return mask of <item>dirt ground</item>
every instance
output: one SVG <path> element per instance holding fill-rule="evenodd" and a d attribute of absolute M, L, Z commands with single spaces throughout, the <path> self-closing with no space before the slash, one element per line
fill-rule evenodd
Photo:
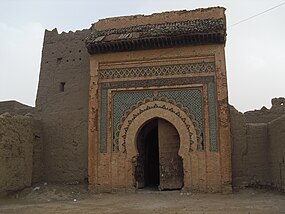
<path fill-rule="evenodd" d="M 44 184 L 26 189 L 18 193 L 11 194 L 7 197 L 0 199 L 0 214 L 27 214 L 38 213 L 42 214 L 57 213 L 79 213 L 83 214 L 94 213 L 106 214 L 115 213 L 133 214 L 169 213 L 173 214 L 186 213 L 196 214 L 205 213 L 244 213 L 248 214 L 257 213 L 285 213 L 285 194 L 265 189 L 248 189 L 240 190 L 232 194 L 225 195 L 221 194 L 213 194 L 191 193 L 176 191 L 169 191 L 141 190 L 131 193 L 112 193 L 97 194 L 88 192 L 86 186 L 80 185 L 56 185 Z"/>

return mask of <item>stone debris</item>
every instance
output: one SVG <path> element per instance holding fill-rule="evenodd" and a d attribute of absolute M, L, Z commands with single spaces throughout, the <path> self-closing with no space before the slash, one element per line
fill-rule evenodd
<path fill-rule="evenodd" d="M 35 191 L 40 190 L 40 187 L 34 187 L 33 190 Z"/>

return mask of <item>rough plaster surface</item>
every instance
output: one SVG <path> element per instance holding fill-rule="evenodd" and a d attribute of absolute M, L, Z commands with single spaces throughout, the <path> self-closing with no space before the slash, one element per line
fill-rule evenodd
<path fill-rule="evenodd" d="M 233 186 L 239 186 L 246 185 L 247 180 L 247 175 L 244 169 L 245 165 L 246 167 L 246 163 L 244 163 L 243 157 L 244 151 L 246 151 L 246 125 L 244 117 L 244 115 L 236 110 L 233 106 L 230 106 L 230 112 L 231 128 L 231 132 L 232 154 L 232 170 L 233 182 Z"/>
<path fill-rule="evenodd" d="M 0 193 L 18 190 L 31 185 L 32 179 L 33 157 L 33 148 L 34 136 L 33 132 L 34 128 L 33 119 L 29 117 L 19 116 L 12 117 L 7 115 L 6 116 L 0 115 Z"/>
<path fill-rule="evenodd" d="M 230 107 L 231 125 L 232 153 L 232 163 L 233 187 L 259 186 L 272 186 L 284 192 L 284 177 L 285 172 L 284 169 L 285 133 L 284 129 L 285 125 L 285 108 L 283 102 L 282 103 L 283 98 L 274 98 L 272 101 L 272 106 L 270 110 L 263 109 L 247 112 L 243 114 L 237 111 L 234 107 Z"/>
<path fill-rule="evenodd" d="M 268 173 L 269 169 L 268 160 L 268 151 L 267 128 L 267 124 L 263 123 L 258 123 L 254 124 L 249 122 L 246 126 L 246 142 L 245 149 L 242 154 L 244 159 L 244 169 L 246 173 L 249 180 L 248 181 L 250 185 L 267 185 L 269 181 Z"/>
<path fill-rule="evenodd" d="M 24 115 L 28 113 L 32 113 L 34 109 L 33 107 L 25 105 L 16 101 L 10 100 L 12 101 L 6 101 L 0 102 L 0 114 L 7 113 L 14 115 Z"/>
<path fill-rule="evenodd" d="M 277 98 L 273 98 L 271 101 L 272 106 L 270 107 L 272 108 L 268 109 L 265 107 L 263 107 L 259 110 L 249 111 L 244 113 L 246 122 L 249 123 L 267 123 L 284 115 L 285 111 L 285 98 L 281 97 Z"/>
<path fill-rule="evenodd" d="M 43 138 L 42 129 L 42 125 L 41 121 L 33 119 L 33 137 L 34 135 L 33 142 L 33 164 L 32 179 L 32 183 L 34 183 L 42 181 L 44 178 L 44 166 L 43 159 L 44 149 Z"/>
<path fill-rule="evenodd" d="M 271 172 L 270 170 L 271 176 L 271 181 L 273 186 L 282 191 L 285 192 L 285 113 L 283 116 L 278 118 L 278 119 L 271 121 L 268 125 L 268 137 L 270 141 L 270 163 L 269 161 Z"/>
<path fill-rule="evenodd" d="M 53 31 L 46 31 L 43 46 L 41 67 L 36 104 L 36 110 L 35 117 L 41 120 L 43 125 L 43 130 L 44 152 L 43 156 L 44 164 L 44 180 L 49 181 L 67 182 L 70 181 L 83 181 L 87 176 L 87 124 L 89 73 L 89 57 L 84 44 L 84 40 L 90 32 L 86 30 L 59 34 L 55 28 Z"/>

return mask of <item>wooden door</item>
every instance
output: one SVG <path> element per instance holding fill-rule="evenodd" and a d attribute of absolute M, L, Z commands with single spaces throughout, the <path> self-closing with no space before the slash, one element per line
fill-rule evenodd
<path fill-rule="evenodd" d="M 184 179 L 183 171 L 182 158 L 178 155 L 178 151 L 180 146 L 180 140 L 179 135 L 177 131 L 173 125 L 166 121 L 158 118 L 158 134 L 159 152 L 160 174 L 160 187 L 159 185 L 160 190 L 175 189 L 181 189 L 183 186 L 183 177 Z"/>

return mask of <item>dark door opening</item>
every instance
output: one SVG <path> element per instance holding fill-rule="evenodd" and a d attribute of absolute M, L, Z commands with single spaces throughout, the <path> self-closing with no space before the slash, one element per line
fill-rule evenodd
<path fill-rule="evenodd" d="M 167 121 L 162 119 L 157 118 L 150 121 L 143 126 L 139 132 L 137 138 L 137 147 L 139 155 L 137 159 L 137 162 L 135 170 L 135 179 L 137 188 L 142 188 L 149 187 L 162 190 L 181 189 L 183 186 L 184 175 L 183 170 L 183 165 L 181 157 L 177 154 L 180 146 L 180 140 L 179 135 L 176 129 L 172 124 Z"/>
<path fill-rule="evenodd" d="M 145 179 L 145 186 L 151 186 L 155 187 L 159 186 L 159 154 L 158 137 L 158 133 L 157 120 L 153 121 L 156 123 L 154 128 L 145 136 L 144 145 L 145 143 L 145 159 L 144 163 Z"/>
<path fill-rule="evenodd" d="M 141 130 L 138 136 L 138 140 L 137 144 L 139 155 L 136 170 L 136 174 L 137 188 L 154 187 L 158 187 L 160 183 L 159 174 L 159 157 L 158 134 L 158 120 L 154 119 L 147 123 Z"/>

